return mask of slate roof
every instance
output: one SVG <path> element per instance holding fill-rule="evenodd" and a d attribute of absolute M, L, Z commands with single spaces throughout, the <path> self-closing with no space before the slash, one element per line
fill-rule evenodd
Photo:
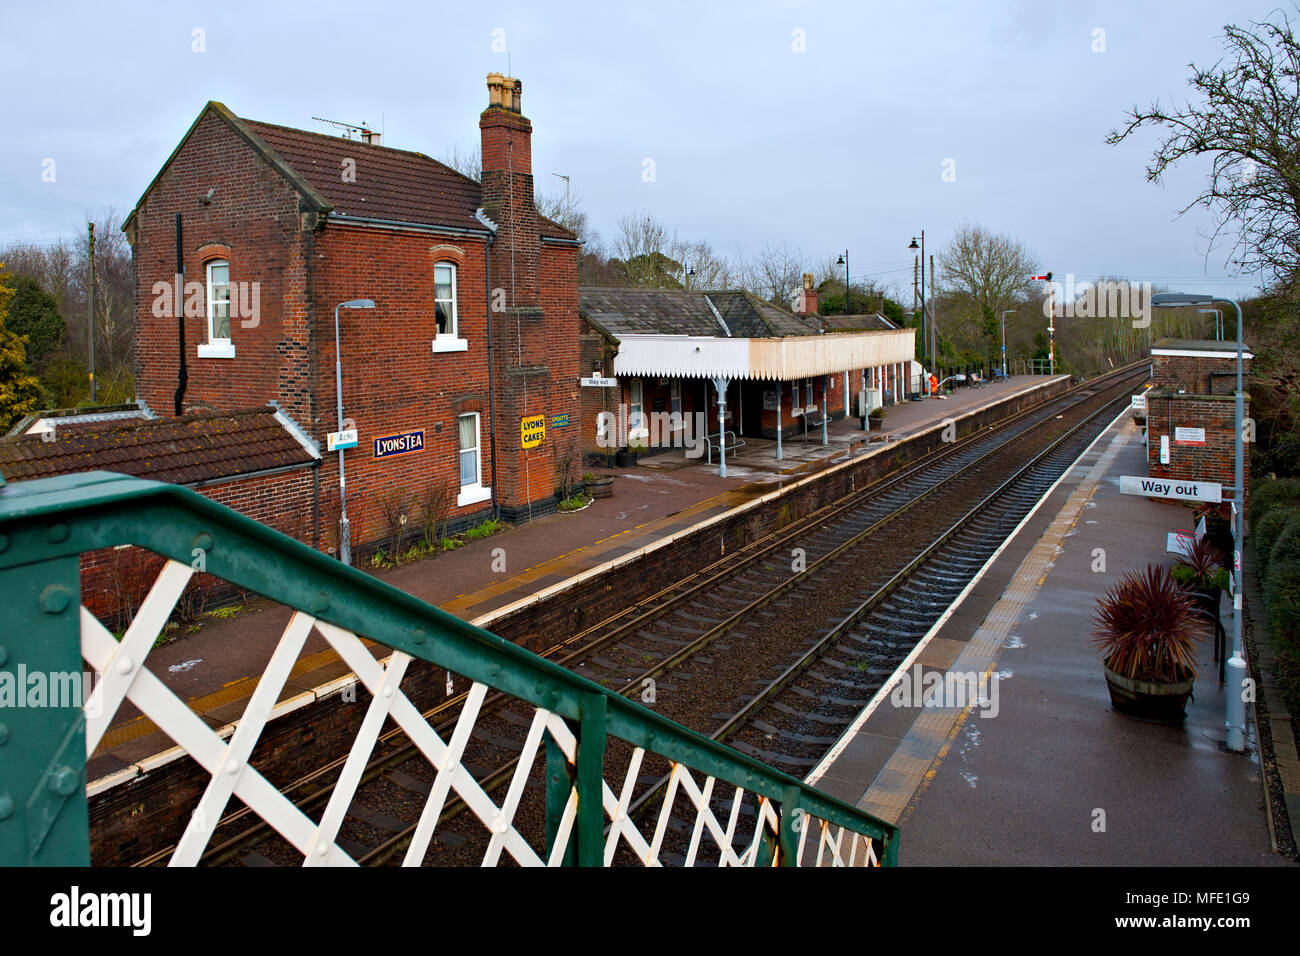
<path fill-rule="evenodd" d="M 318 458 L 288 430 L 271 407 L 229 413 L 193 414 L 182 417 L 139 421 L 115 421 L 83 426 L 71 431 L 56 430 L 54 441 L 46 441 L 39 435 L 27 435 L 0 440 L 0 471 L 8 481 L 47 477 L 93 470 L 102 470 L 183 485 L 202 483 L 270 469 L 308 465 Z"/>
<path fill-rule="evenodd" d="M 763 338 L 815 334 L 816 330 L 792 313 L 746 292 L 733 290 L 713 291 L 588 287 L 579 287 L 579 310 L 582 315 L 616 337 L 621 334 L 658 334 L 750 338 Z"/>
<path fill-rule="evenodd" d="M 212 110 L 308 197 L 313 207 L 344 215 L 423 225 L 439 225 L 485 232 L 487 227 L 474 215 L 481 205 L 480 183 L 421 153 L 238 117 L 221 103 L 210 101 L 172 155 L 173 159 L 205 114 Z M 576 235 L 539 214 L 542 237 L 573 240 Z M 345 182 L 341 174 L 344 158 L 356 161 L 355 182 Z"/>
<path fill-rule="evenodd" d="M 480 231 L 485 227 L 474 216 L 480 204 L 480 184 L 423 154 L 245 119 L 244 123 L 333 206 L 333 211 L 341 214 L 416 223 L 448 225 Z M 345 158 L 356 161 L 355 182 L 345 182 L 340 172 Z"/>
<path fill-rule="evenodd" d="M 828 332 L 843 331 L 861 331 L 894 330 L 899 327 L 878 312 L 867 314 L 837 315 L 820 316 L 820 320 Z"/>

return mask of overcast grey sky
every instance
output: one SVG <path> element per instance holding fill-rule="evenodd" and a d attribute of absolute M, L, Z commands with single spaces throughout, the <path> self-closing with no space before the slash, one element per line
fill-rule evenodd
<path fill-rule="evenodd" d="M 1133 105 L 1186 95 L 1190 61 L 1208 65 L 1222 56 L 1222 25 L 1267 17 L 1271 0 L 1148 2 L 831 2 L 824 0 L 563 3 L 287 2 L 157 3 L 6 0 L 0 51 L 5 120 L 0 155 L 0 245 L 67 236 L 107 206 L 127 213 L 207 100 L 216 98 L 244 117 L 325 132 L 313 115 L 384 126 L 384 144 L 435 155 L 476 146 L 487 72 L 507 70 L 507 55 L 492 48 L 503 37 L 534 131 L 532 160 L 539 190 L 563 189 L 551 172 L 566 173 L 603 236 L 627 212 L 645 210 L 691 238 L 706 238 L 723 254 L 754 254 L 767 242 L 788 241 L 818 262 L 849 248 L 853 275 L 910 285 L 910 238 L 925 228 L 928 252 L 939 253 L 955 227 L 972 222 L 1018 238 L 1058 277 L 1114 275 L 1203 291 L 1243 292 L 1257 285 L 1252 277 L 1228 278 L 1224 241 L 1210 248 L 1211 219 L 1202 211 L 1176 216 L 1202 185 L 1209 163 L 1179 167 L 1160 188 L 1143 180 L 1154 133 L 1110 148 L 1103 139 Z M 55 159 L 55 182 L 42 182 L 43 160 Z M 655 181 L 643 182 L 644 159 L 654 160 Z M 193 52 L 195 29 L 202 29 L 205 52 Z"/>

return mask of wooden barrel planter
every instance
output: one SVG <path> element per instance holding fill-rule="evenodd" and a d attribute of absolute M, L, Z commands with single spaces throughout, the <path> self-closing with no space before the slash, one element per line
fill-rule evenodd
<path fill-rule="evenodd" d="M 1185 705 L 1193 690 L 1194 677 L 1174 683 L 1162 683 L 1130 679 L 1103 666 L 1112 703 L 1116 710 L 1129 716 L 1148 721 L 1167 723 L 1179 723 L 1185 718 Z"/>
<path fill-rule="evenodd" d="M 611 497 L 613 493 L 614 476 L 607 476 L 593 479 L 585 483 L 585 489 L 587 494 L 594 499 L 605 498 Z"/>

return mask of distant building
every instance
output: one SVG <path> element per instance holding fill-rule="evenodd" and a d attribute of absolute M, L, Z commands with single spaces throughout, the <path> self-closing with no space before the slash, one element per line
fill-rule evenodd
<path fill-rule="evenodd" d="M 590 362 L 599 347 L 601 369 L 617 378 L 617 385 L 585 407 L 588 451 L 621 449 L 650 454 L 684 446 L 688 439 L 728 432 L 728 443 L 748 437 L 783 438 L 821 428 L 822 422 L 860 413 L 859 394 L 865 405 L 871 396 L 901 400 L 914 353 L 914 330 L 891 327 L 827 333 L 813 310 L 802 316 L 739 290 L 705 291 L 581 287 L 579 297 L 584 336 L 584 362 Z M 801 307 L 815 310 L 816 298 L 808 276 Z M 719 397 L 725 398 L 725 429 L 719 427 Z"/>
<path fill-rule="evenodd" d="M 1225 502 L 1230 498 L 1235 481 L 1236 432 L 1235 409 L 1237 342 L 1164 338 L 1152 344 L 1152 386 L 1145 394 L 1149 478 L 1214 482 L 1223 486 Z M 1243 377 L 1248 384 L 1253 355 L 1248 346 L 1242 350 Z M 1248 495 L 1250 480 L 1248 463 L 1244 475 L 1246 486 L 1244 500 Z M 1249 417 L 1249 394 L 1244 396 L 1244 416 Z"/>

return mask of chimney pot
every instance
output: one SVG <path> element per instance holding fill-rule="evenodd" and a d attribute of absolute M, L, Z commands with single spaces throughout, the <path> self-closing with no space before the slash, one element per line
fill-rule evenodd
<path fill-rule="evenodd" d="M 502 106 L 502 99 L 505 80 L 504 76 L 499 73 L 489 73 L 487 76 L 487 83 L 489 94 L 489 107 L 498 107 Z"/>

